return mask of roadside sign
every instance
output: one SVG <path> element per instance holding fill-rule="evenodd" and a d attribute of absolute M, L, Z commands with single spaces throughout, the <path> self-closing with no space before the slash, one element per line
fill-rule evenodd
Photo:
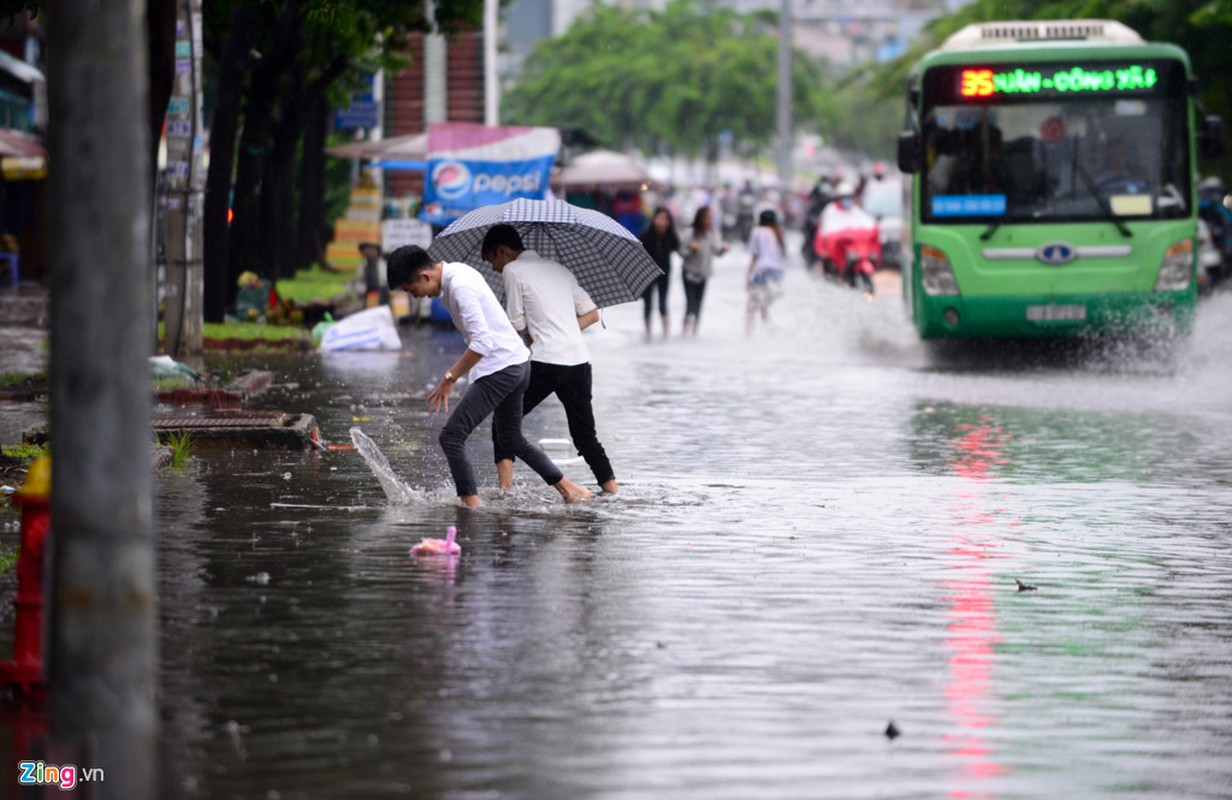
<path fill-rule="evenodd" d="M 418 245 L 426 249 L 432 242 L 432 227 L 419 219 L 406 219 L 388 219 L 381 222 L 382 252 L 386 255 L 399 247 L 406 245 Z"/>

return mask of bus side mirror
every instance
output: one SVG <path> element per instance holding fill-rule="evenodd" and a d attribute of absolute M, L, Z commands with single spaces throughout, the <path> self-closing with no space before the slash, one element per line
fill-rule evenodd
<path fill-rule="evenodd" d="M 1220 158 L 1226 153 L 1227 131 L 1223 118 L 1216 115 L 1206 115 L 1203 120 L 1203 125 L 1199 138 L 1200 154 L 1207 158 Z"/>
<path fill-rule="evenodd" d="M 897 145 L 897 161 L 899 169 L 905 174 L 913 174 L 919 171 L 922 165 L 921 148 L 921 138 L 918 132 L 907 131 L 899 134 Z"/>

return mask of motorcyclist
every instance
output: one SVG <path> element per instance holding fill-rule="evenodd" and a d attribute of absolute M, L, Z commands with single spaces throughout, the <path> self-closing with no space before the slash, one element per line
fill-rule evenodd
<path fill-rule="evenodd" d="M 814 244 L 820 222 L 821 213 L 832 198 L 833 184 L 827 177 L 822 177 L 814 186 L 808 196 L 808 201 L 803 226 L 803 243 L 802 247 L 806 268 L 810 270 L 814 269 L 820 260 Z"/>
<path fill-rule="evenodd" d="M 1210 231 L 1212 239 L 1222 256 L 1222 264 L 1217 275 L 1213 276 L 1217 282 L 1227 278 L 1232 269 L 1232 211 L 1224 203 L 1227 192 L 1224 182 L 1217 176 L 1209 176 L 1198 184 L 1199 196 L 1198 210 L 1200 218 L 1205 221 Z"/>
<path fill-rule="evenodd" d="M 844 181 L 835 188 L 835 199 L 822 210 L 814 247 L 827 269 L 842 277 L 848 284 L 854 286 L 858 278 L 864 282 L 866 291 L 871 294 L 873 286 L 867 265 L 874 267 L 880 262 L 880 245 L 877 221 L 855 202 L 855 188 L 848 182 Z M 849 265 L 849 256 L 858 255 L 858 261 L 868 261 L 864 269 L 856 269 Z"/>

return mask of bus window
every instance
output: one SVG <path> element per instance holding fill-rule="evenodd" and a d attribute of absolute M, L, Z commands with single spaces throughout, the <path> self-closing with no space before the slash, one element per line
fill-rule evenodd
<path fill-rule="evenodd" d="M 1129 96 L 1115 91 L 1117 73 L 1091 62 L 1083 69 L 1064 71 L 1004 67 L 990 96 L 964 96 L 962 78 L 972 69 L 948 64 L 924 72 L 921 135 L 925 156 L 921 176 L 921 221 L 1020 222 L 1096 221 L 1113 216 L 1178 217 L 1186 214 L 1191 187 L 1188 160 L 1184 72 L 1178 63 L 1154 62 L 1148 73 L 1156 77 Z M 1110 197 L 1136 196 L 1133 202 L 1110 203 Z M 1026 80 L 1039 78 L 1040 87 Z"/>

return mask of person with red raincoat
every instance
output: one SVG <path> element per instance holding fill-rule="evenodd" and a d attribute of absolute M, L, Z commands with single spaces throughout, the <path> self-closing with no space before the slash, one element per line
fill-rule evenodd
<path fill-rule="evenodd" d="M 844 279 L 847 284 L 855 287 L 857 280 L 863 283 L 867 296 L 873 293 L 872 274 L 881 259 L 881 248 L 877 220 L 855 202 L 854 189 L 849 182 L 842 182 L 835 191 L 835 199 L 826 206 L 822 213 L 814 241 L 814 248 L 827 270 Z"/>

